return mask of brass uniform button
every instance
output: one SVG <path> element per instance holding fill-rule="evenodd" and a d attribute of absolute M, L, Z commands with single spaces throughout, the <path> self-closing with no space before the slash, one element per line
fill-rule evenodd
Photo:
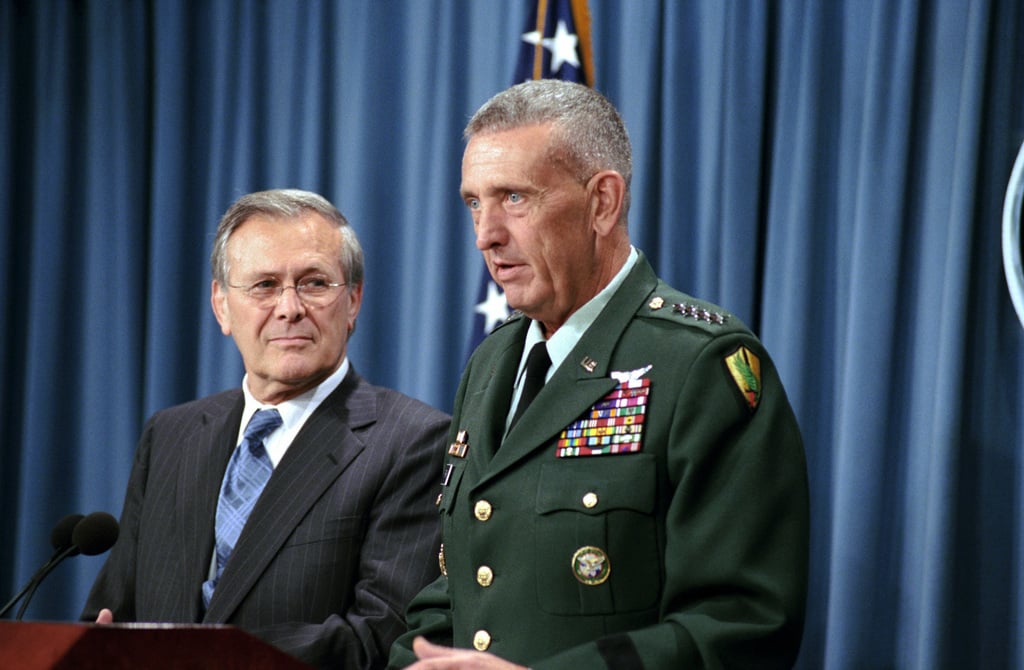
<path fill-rule="evenodd" d="M 492 506 L 487 500 L 479 500 L 474 507 L 474 514 L 477 519 L 481 521 L 486 521 L 490 519 L 492 514 Z"/>
<path fill-rule="evenodd" d="M 479 585 L 486 588 L 492 584 L 494 575 L 492 569 L 487 566 L 480 566 L 477 571 L 477 581 Z"/>
<path fill-rule="evenodd" d="M 594 508 L 598 503 L 598 498 L 596 494 L 592 492 L 588 492 L 583 496 L 582 500 L 583 506 L 589 509 Z"/>
<path fill-rule="evenodd" d="M 491 635 L 485 630 L 479 630 L 474 634 L 473 643 L 474 648 L 479 651 L 486 651 L 489 647 L 491 643 Z"/>

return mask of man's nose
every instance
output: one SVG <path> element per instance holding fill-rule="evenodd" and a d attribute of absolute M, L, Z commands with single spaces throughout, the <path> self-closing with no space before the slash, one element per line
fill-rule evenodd
<path fill-rule="evenodd" d="M 275 314 L 280 317 L 284 317 L 291 320 L 305 313 L 306 307 L 295 285 L 283 286 L 275 304 Z"/>
<path fill-rule="evenodd" d="M 504 244 L 507 237 L 507 230 L 504 211 L 498 206 L 482 205 L 475 219 L 476 247 L 481 251 Z"/>

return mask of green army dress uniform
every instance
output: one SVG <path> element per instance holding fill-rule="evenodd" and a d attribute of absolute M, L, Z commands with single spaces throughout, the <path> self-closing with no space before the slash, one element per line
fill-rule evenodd
<path fill-rule="evenodd" d="M 505 422 L 529 319 L 515 316 L 492 333 L 472 355 L 459 386 L 438 507 L 443 525 L 442 576 L 415 598 L 408 611 L 409 632 L 392 647 L 392 665 L 412 663 L 411 640 L 419 634 L 436 643 L 486 651 L 531 668 L 763 668 L 792 666 L 799 648 L 804 618 L 808 556 L 808 499 L 805 459 L 799 430 L 776 371 L 760 342 L 738 319 L 660 283 L 642 254 L 612 299 L 503 440 Z M 601 435 L 578 438 L 596 408 L 617 406 L 625 442 L 603 445 Z"/>

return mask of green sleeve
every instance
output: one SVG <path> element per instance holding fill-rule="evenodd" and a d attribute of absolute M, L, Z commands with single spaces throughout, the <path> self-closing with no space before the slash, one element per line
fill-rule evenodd
<path fill-rule="evenodd" d="M 442 576 L 420 591 L 407 608 L 406 618 L 408 629 L 392 646 L 389 661 L 389 668 L 402 668 L 412 664 L 416 659 L 412 649 L 414 637 L 423 636 L 433 643 L 448 646 L 452 645 L 452 625 L 450 601 L 448 594 L 447 577 Z"/>

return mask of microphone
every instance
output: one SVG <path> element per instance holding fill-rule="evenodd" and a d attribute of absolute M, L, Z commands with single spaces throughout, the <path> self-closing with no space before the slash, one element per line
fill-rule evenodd
<path fill-rule="evenodd" d="M 105 512 L 93 512 L 80 521 L 73 529 L 71 537 L 73 548 L 78 549 L 72 555 L 79 553 L 88 556 L 99 555 L 110 549 L 117 540 L 119 533 L 119 524 L 113 516 Z"/>
<path fill-rule="evenodd" d="M 119 531 L 118 523 L 110 514 L 103 512 L 95 512 L 86 516 L 75 514 L 64 517 L 56 524 L 51 533 L 51 543 L 56 551 L 47 562 L 43 564 L 24 587 L 0 611 L 0 617 L 4 616 L 22 597 L 27 595 L 16 616 L 16 620 L 20 620 L 40 583 L 65 558 L 79 554 L 90 555 L 100 554 L 111 548 L 116 541 Z"/>
<path fill-rule="evenodd" d="M 27 593 L 14 620 L 21 620 L 28 605 L 42 581 L 65 558 L 81 554 L 89 556 L 103 553 L 112 547 L 119 535 L 119 526 L 114 517 L 105 512 L 94 512 L 79 519 L 72 525 L 72 519 L 82 515 L 71 515 L 58 522 L 51 534 L 51 542 L 55 547 L 62 546 L 50 561 L 41 568 L 37 577 L 26 586 Z M 68 528 L 70 528 L 70 538 L 68 538 Z"/>
<path fill-rule="evenodd" d="M 61 519 L 54 527 L 51 533 L 51 544 L 55 551 L 55 553 L 51 560 L 58 554 L 73 544 L 72 537 L 74 529 L 85 517 L 81 514 L 71 514 Z"/>
<path fill-rule="evenodd" d="M 64 517 L 56 524 L 51 532 L 51 543 L 55 551 L 48 561 L 41 566 L 25 586 L 0 611 L 0 617 L 6 614 L 28 591 L 41 577 L 67 548 L 72 542 L 71 537 L 75 526 L 86 517 L 81 514 L 72 514 Z"/>

